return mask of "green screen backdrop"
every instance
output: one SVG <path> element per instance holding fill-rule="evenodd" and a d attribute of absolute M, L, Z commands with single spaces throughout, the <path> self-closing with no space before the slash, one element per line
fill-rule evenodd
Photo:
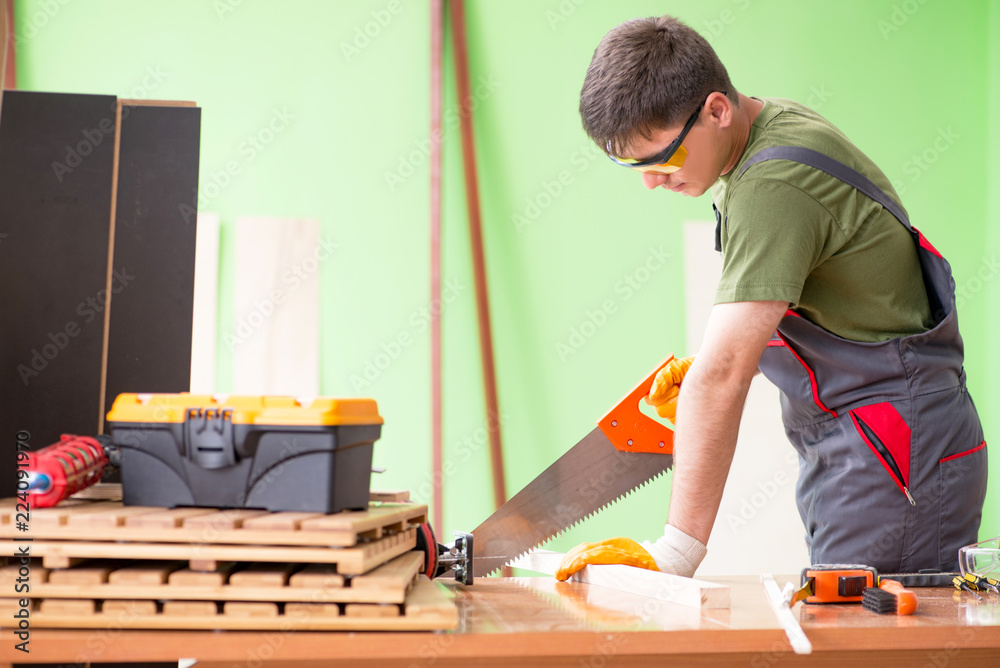
<path fill-rule="evenodd" d="M 970 388 L 981 407 L 989 439 L 997 430 L 1000 312 L 995 268 L 1000 239 L 995 213 L 1000 207 L 1000 1 L 866 0 L 820 3 L 793 0 L 620 1 L 596 0 L 470 0 L 467 8 L 474 114 L 508 491 L 516 491 L 591 429 L 598 418 L 668 353 L 685 354 L 681 222 L 711 219 L 710 202 L 643 190 L 636 175 L 611 165 L 585 138 L 577 111 L 579 89 L 593 50 L 606 31 L 628 18 L 673 12 L 698 30 L 715 46 L 741 93 L 796 98 L 826 115 L 879 164 L 896 185 L 913 220 L 951 262 L 956 273 Z M 219 213 L 223 222 L 219 323 L 219 391 L 228 391 L 233 363 L 224 337 L 233 331 L 233 227 L 238 216 L 316 217 L 337 247 L 322 271 L 321 390 L 325 395 L 374 396 L 386 421 L 374 463 L 389 470 L 374 481 L 378 487 L 411 489 L 417 499 L 430 501 L 430 386 L 429 293 L 429 3 L 419 0 L 322 1 L 198 0 L 152 3 L 123 0 L 17 0 L 18 78 L 22 89 L 196 101 L 203 108 L 200 209 Z M 491 510 L 488 451 L 456 113 L 445 114 L 443 280 L 445 521 L 438 535 L 474 528 Z M 670 477 L 657 481 L 550 544 L 556 549 L 613 535 L 653 538 L 663 530 Z M 988 498 L 982 537 L 1000 535 L 999 493 L 994 483 Z M 454 108 L 453 75 L 448 67 L 446 103 Z"/>

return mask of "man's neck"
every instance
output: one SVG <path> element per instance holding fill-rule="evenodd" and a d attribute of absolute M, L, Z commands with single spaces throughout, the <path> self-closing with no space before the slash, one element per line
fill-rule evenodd
<path fill-rule="evenodd" d="M 746 149 L 749 139 L 751 126 L 763 107 L 762 102 L 739 93 L 739 106 L 734 108 L 734 121 L 731 126 L 733 142 L 729 157 L 721 173 L 724 175 L 728 174 L 735 168 Z"/>

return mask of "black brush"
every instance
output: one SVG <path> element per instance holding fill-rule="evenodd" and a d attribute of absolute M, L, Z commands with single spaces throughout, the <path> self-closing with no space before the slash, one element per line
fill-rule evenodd
<path fill-rule="evenodd" d="M 904 615 L 913 614 L 918 604 L 916 597 L 912 592 L 906 589 L 899 583 L 893 580 L 881 579 L 878 588 L 865 588 L 862 594 L 862 605 L 864 609 L 879 614 L 897 614 Z"/>
<path fill-rule="evenodd" d="M 898 606 L 896 596 L 889 592 L 878 588 L 870 587 L 863 590 L 862 606 L 866 610 L 879 614 L 896 614 Z"/>

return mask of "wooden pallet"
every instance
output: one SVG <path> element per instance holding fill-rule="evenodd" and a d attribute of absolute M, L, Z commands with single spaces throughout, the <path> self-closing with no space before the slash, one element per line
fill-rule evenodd
<path fill-rule="evenodd" d="M 193 571 L 180 561 L 148 561 L 135 563 L 111 560 L 90 561 L 65 569 L 47 569 L 39 562 L 29 566 L 30 587 L 28 598 L 117 600 L 138 599 L 161 600 L 402 604 L 419 571 L 424 558 L 422 553 L 409 551 L 363 575 L 345 576 L 327 565 L 307 564 L 226 563 L 209 572 Z M 19 563 L 0 568 L 0 592 L 14 592 Z"/>
<path fill-rule="evenodd" d="M 427 521 L 427 505 L 403 503 L 372 504 L 367 511 L 348 511 L 331 514 L 300 512 L 269 512 L 265 510 L 123 506 L 120 502 L 69 499 L 55 508 L 30 509 L 26 531 L 20 528 L 15 499 L 1 499 L 0 504 L 0 538 L 22 538 L 90 541 L 97 535 L 103 540 L 113 541 L 251 545 L 348 547 L 401 532 Z"/>
<path fill-rule="evenodd" d="M 66 568 L 86 559 L 186 560 L 193 571 L 214 571 L 220 562 L 241 561 L 324 564 L 335 564 L 338 574 L 361 575 L 416 546 L 416 529 L 411 528 L 376 540 L 350 547 L 333 549 L 321 547 L 298 546 L 222 545 L 187 543 L 114 542 L 35 540 L 29 543 L 10 540 L 0 540 L 0 549 L 5 554 L 16 554 L 19 547 L 29 545 L 31 556 L 41 557 L 44 568 Z"/>
<path fill-rule="evenodd" d="M 457 608 L 448 593 L 421 574 L 401 604 L 375 604 L 312 602 L 290 602 L 170 600 L 160 601 L 135 597 L 131 599 L 31 599 L 31 628 L 104 628 L 185 630 L 194 629 L 259 630 L 446 630 L 456 628 L 458 621 Z M 18 599 L 0 599 L 0 616 L 7 619 L 18 610 Z"/>

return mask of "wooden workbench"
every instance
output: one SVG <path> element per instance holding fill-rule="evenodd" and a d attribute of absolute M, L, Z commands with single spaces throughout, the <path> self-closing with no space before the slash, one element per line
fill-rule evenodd
<path fill-rule="evenodd" d="M 498 578 L 477 580 L 471 588 L 449 582 L 458 604 L 461 622 L 455 633 L 208 632 L 128 631 L 115 626 L 106 630 L 31 630 L 29 656 L 15 651 L 6 619 L 0 638 L 0 666 L 28 661 L 85 664 L 89 662 L 175 662 L 182 657 L 198 658 L 198 668 L 289 666 L 313 668 L 343 666 L 393 668 L 479 666 L 556 667 L 663 666 L 669 656 L 673 665 L 774 667 L 779 666 L 907 666 L 945 668 L 1000 665 L 1000 596 L 987 594 L 979 604 L 971 596 L 948 589 L 919 589 L 920 608 L 913 617 L 870 614 L 857 605 L 796 606 L 795 611 L 815 649 L 810 656 L 794 655 L 756 577 L 707 578 L 732 587 L 732 608 L 700 611 L 584 584 L 555 582 L 552 578 Z M 777 578 L 780 586 L 790 578 Z"/>

